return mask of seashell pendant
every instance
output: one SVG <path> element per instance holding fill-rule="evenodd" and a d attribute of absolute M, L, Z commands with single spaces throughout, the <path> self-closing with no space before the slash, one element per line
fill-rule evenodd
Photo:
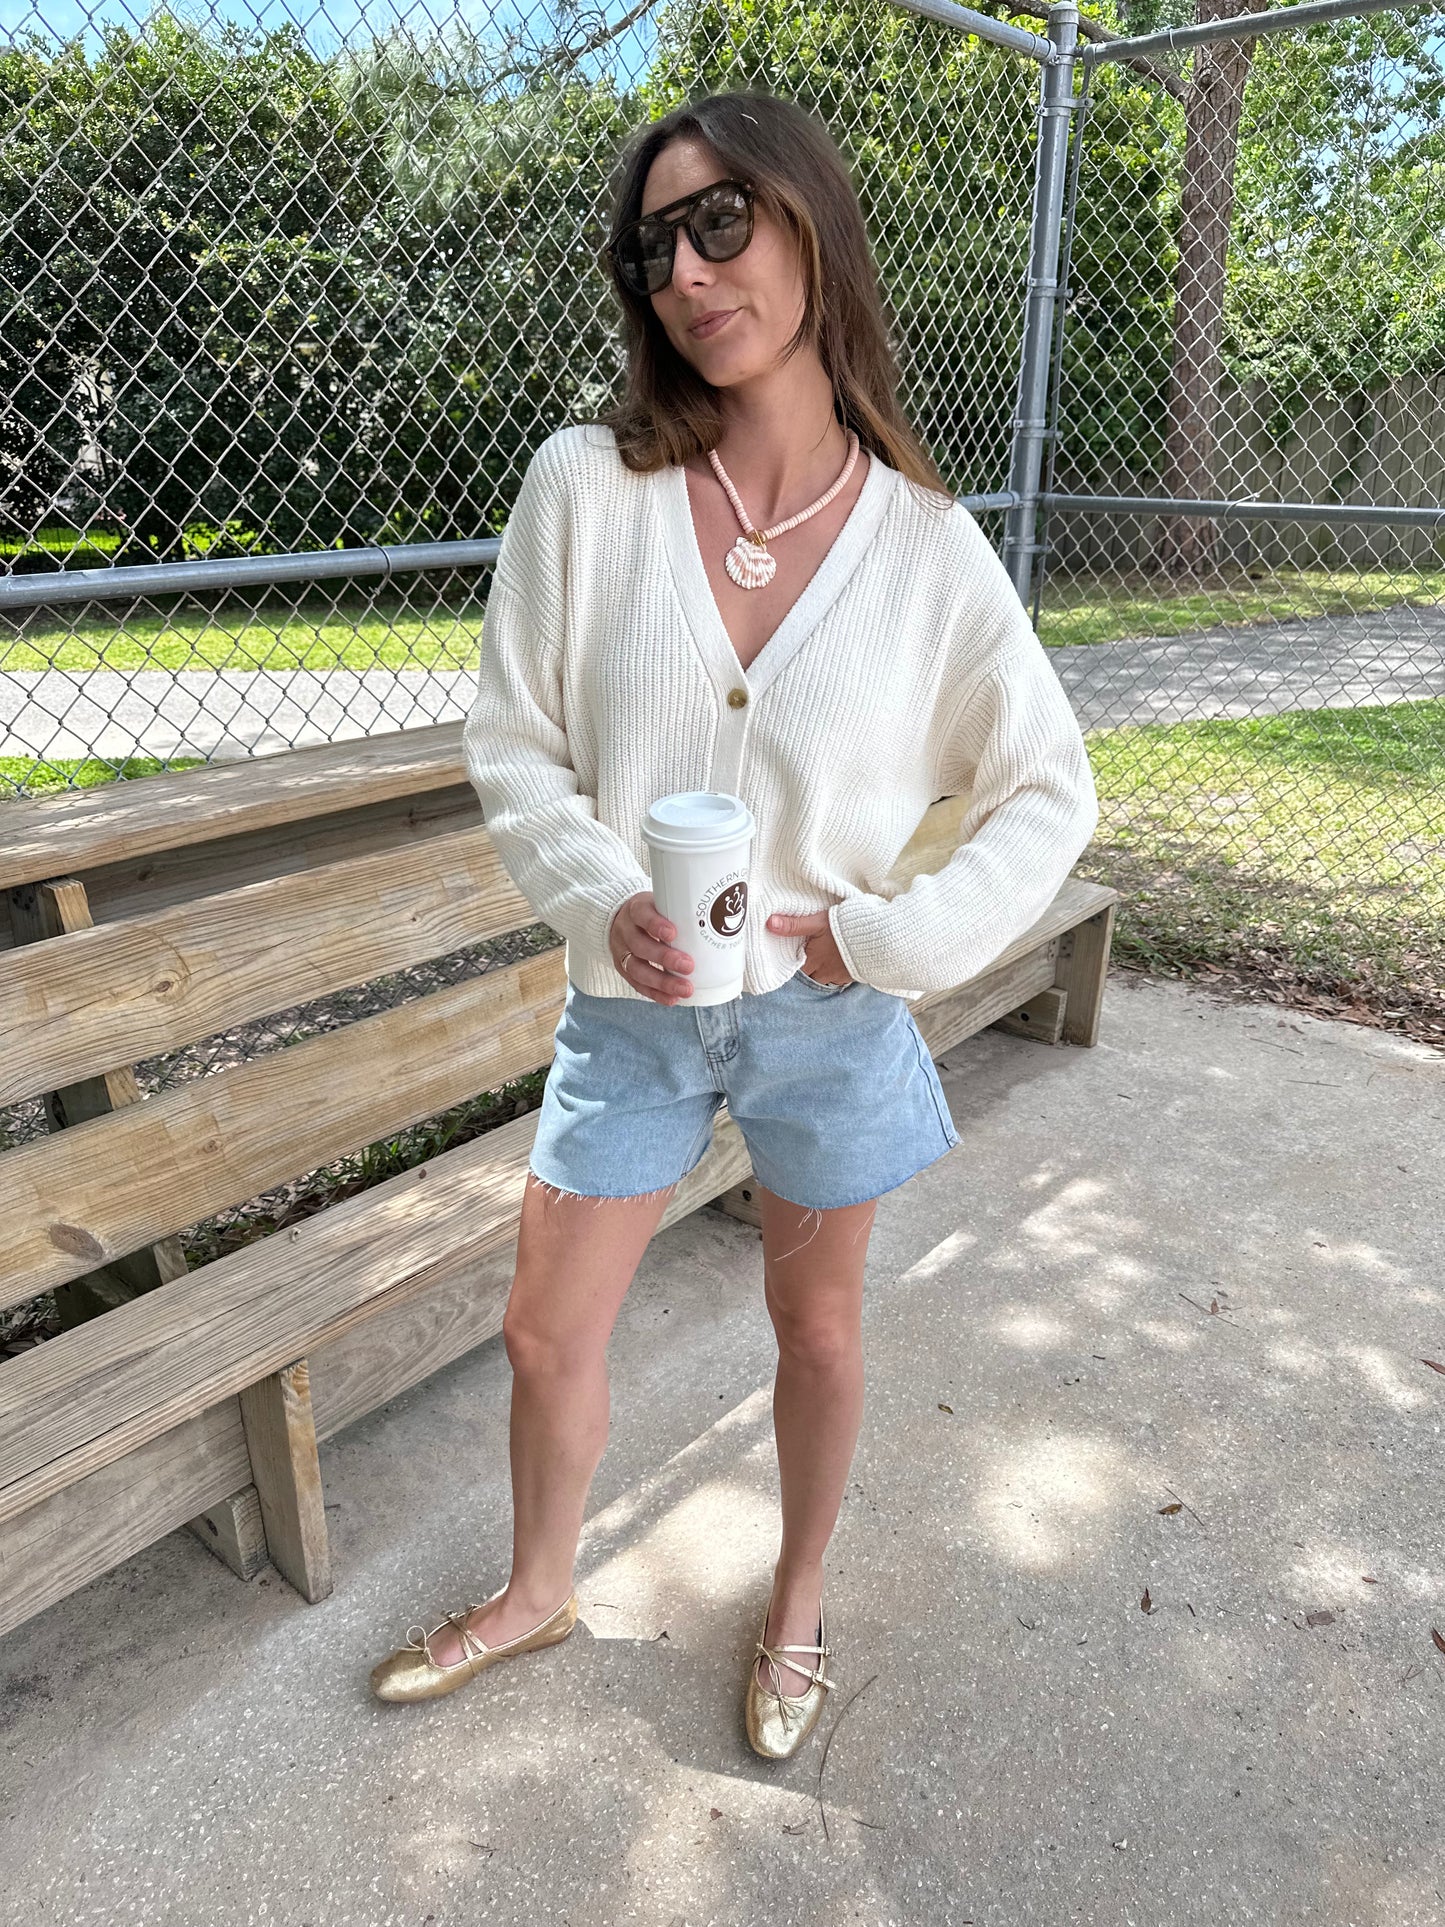
<path fill-rule="evenodd" d="M 762 544 L 761 539 L 741 535 L 725 555 L 725 567 L 731 579 L 741 587 L 750 589 L 765 585 L 773 579 L 776 569 L 776 559 Z"/>

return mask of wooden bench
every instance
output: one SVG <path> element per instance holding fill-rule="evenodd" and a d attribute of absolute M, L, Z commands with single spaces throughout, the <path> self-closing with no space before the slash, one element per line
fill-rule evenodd
<path fill-rule="evenodd" d="M 184 1525 L 245 1577 L 270 1561 L 309 1602 L 333 1588 L 316 1445 L 501 1329 L 536 1111 L 189 1271 L 177 1233 L 549 1063 L 565 985 L 559 945 L 141 1098 L 133 1066 L 239 1026 L 535 926 L 535 917 L 498 862 L 462 762 L 459 721 L 0 806 L 0 1106 L 43 1097 L 50 1131 L 0 1155 L 0 1306 L 56 1289 L 65 1329 L 0 1366 L 0 1633 Z M 935 1054 L 993 1022 L 1053 1042 L 1095 1042 L 1117 893 L 1071 877 L 1046 915 L 982 976 L 911 1006 Z M 745 1143 L 722 1107 L 710 1151 L 668 1204 L 665 1225 L 711 1201 L 757 1224 Z M 946 860 L 967 796 L 934 804 L 898 865 L 899 882 Z"/>

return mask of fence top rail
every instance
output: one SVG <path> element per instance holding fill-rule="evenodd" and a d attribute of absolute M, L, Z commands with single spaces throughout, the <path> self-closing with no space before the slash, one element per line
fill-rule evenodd
<path fill-rule="evenodd" d="M 1338 503 L 1328 504 L 1263 500 L 1256 498 L 1227 499 L 1155 496 L 1095 495 L 1082 493 L 1046 492 L 1039 498 L 1046 507 L 1101 513 L 1127 513 L 1249 519 L 1274 521 L 1329 522 L 1364 525 L 1379 523 L 1428 528 L 1445 525 L 1445 506 L 1431 504 L 1414 506 Z"/>
<path fill-rule="evenodd" d="M 370 544 L 348 549 L 323 549 L 175 563 L 147 563 L 76 570 L 64 569 L 0 576 L 0 616 L 13 610 L 73 604 L 92 600 L 142 597 L 160 593 L 194 592 L 270 585 L 274 583 L 399 574 L 435 568 L 457 569 L 494 564 L 502 538 L 488 538 L 391 545 Z"/>
<path fill-rule="evenodd" d="M 1267 33 L 1387 10 L 1406 10 L 1423 0 L 1302 0 L 1301 4 L 1273 8 L 1268 11 L 1162 29 L 1142 35 L 1091 43 L 1078 56 L 1086 65 L 1169 52 L 1212 41 L 1249 39 Z"/>
<path fill-rule="evenodd" d="M 894 4 L 940 24 L 946 25 L 1050 65 L 1056 63 L 1059 57 L 1057 49 L 1049 38 L 1012 24 L 974 11 L 951 0 L 894 0 Z"/>
<path fill-rule="evenodd" d="M 459 720 L 241 758 L 0 805 L 0 890 L 65 876 L 129 858 L 357 808 L 393 797 L 419 795 L 467 781 Z"/>

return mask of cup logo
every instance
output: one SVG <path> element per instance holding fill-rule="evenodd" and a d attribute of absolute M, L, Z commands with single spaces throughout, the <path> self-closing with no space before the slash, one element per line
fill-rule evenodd
<path fill-rule="evenodd" d="M 724 937 L 734 937 L 742 928 L 746 917 L 747 899 L 747 885 L 745 880 L 737 880 L 715 896 L 708 908 L 708 918 L 712 928 Z"/>

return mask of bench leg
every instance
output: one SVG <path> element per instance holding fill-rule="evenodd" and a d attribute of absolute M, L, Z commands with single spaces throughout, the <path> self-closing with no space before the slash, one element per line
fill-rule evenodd
<path fill-rule="evenodd" d="M 238 1576 L 249 1581 L 270 1563 L 258 1494 L 254 1485 L 249 1485 L 186 1522 L 186 1528 Z"/>
<path fill-rule="evenodd" d="M 1097 1041 L 1116 905 L 1111 903 L 1060 937 L 1054 984 L 1066 994 L 1061 1038 L 1067 1043 L 1093 1047 Z"/>
<path fill-rule="evenodd" d="M 307 1361 L 303 1358 L 240 1392 L 241 1413 L 269 1556 L 278 1570 L 310 1604 L 329 1596 L 333 1588 Z"/>

